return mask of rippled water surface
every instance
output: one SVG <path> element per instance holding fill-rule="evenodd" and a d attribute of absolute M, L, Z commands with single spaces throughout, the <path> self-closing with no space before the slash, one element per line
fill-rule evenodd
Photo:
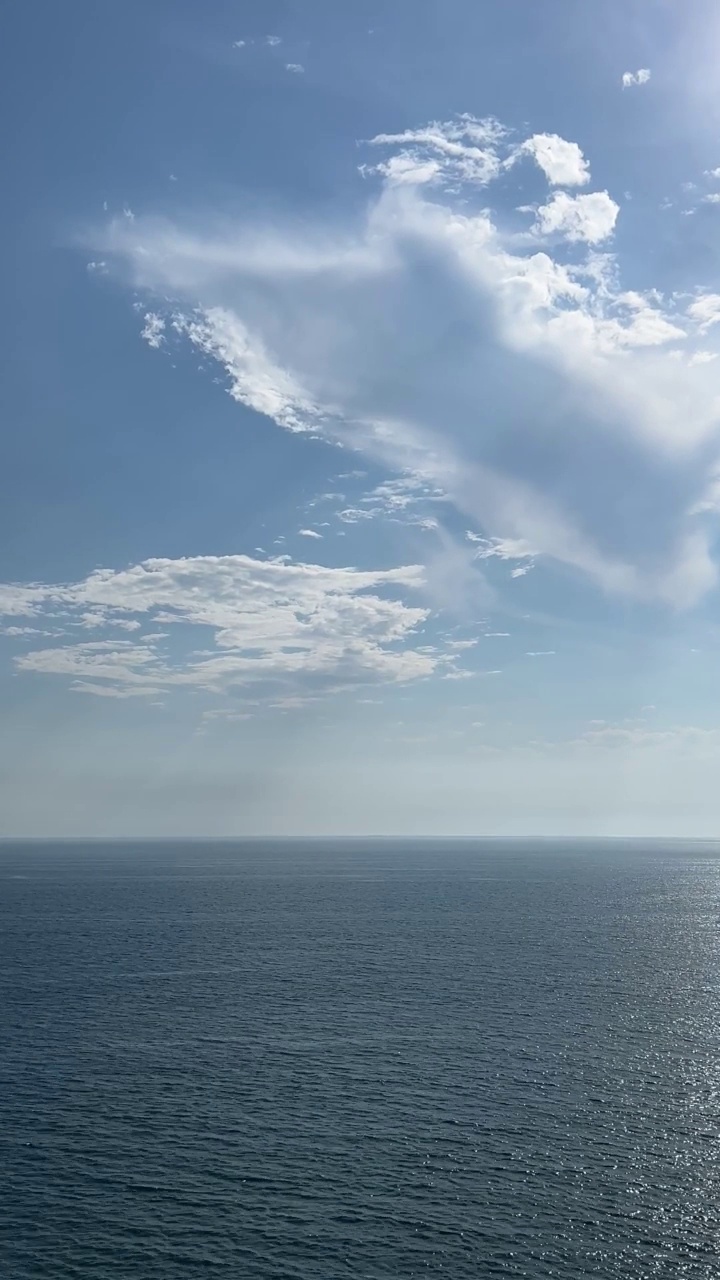
<path fill-rule="evenodd" d="M 9 1280 L 201 1277 L 275 1278 L 532 1277 L 713 1277 L 720 1275 L 720 856 L 715 845 L 267 844 L 0 845 L 0 1144 L 0 1274 Z"/>

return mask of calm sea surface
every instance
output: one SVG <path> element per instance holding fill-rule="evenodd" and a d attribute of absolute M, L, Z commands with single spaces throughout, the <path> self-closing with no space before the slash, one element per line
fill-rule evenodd
<path fill-rule="evenodd" d="M 167 1280 L 171 1277 L 304 1278 L 496 1277 L 713 1277 L 720 1273 L 720 847 L 711 844 L 269 843 L 0 844 L 0 1274 L 4 1280 Z"/>

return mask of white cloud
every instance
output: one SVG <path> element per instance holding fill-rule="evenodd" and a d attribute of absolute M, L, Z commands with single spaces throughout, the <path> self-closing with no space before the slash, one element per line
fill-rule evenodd
<path fill-rule="evenodd" d="M 323 535 L 317 531 L 312 529 L 305 528 L 299 530 L 299 535 L 307 538 L 316 539 L 321 539 Z"/>
<path fill-rule="evenodd" d="M 218 307 L 209 309 L 200 317 L 176 317 L 174 323 L 175 330 L 186 335 L 196 347 L 222 362 L 230 379 L 230 393 L 235 399 L 268 416 L 290 431 L 315 433 L 320 430 L 324 416 L 321 408 L 313 403 L 305 391 L 286 370 L 278 366 L 266 350 L 262 341 L 248 331 L 236 315 L 226 309 Z"/>
<path fill-rule="evenodd" d="M 165 322 L 160 315 L 153 312 L 147 312 L 144 317 L 144 326 L 141 332 L 141 337 L 153 348 L 158 349 L 162 344 L 164 340 Z"/>
<path fill-rule="evenodd" d="M 439 523 L 432 512 L 432 504 L 447 501 L 446 495 L 436 487 L 414 476 L 401 476 L 381 483 L 359 500 L 356 505 L 344 507 L 337 512 L 337 518 L 345 523 L 353 524 L 368 520 L 384 519 L 429 530 L 437 529 Z M 338 497 L 343 495 L 325 495 L 331 497 Z"/>
<path fill-rule="evenodd" d="M 523 143 L 517 154 L 530 154 L 545 174 L 550 184 L 557 186 L 584 186 L 590 181 L 589 167 L 579 146 L 555 134 L 542 133 L 534 135 Z"/>
<path fill-rule="evenodd" d="M 641 68 L 634 72 L 626 71 L 622 76 L 622 87 L 625 89 L 634 86 L 642 86 L 648 83 L 651 77 L 651 71 L 647 68 Z"/>
<path fill-rule="evenodd" d="M 281 38 L 276 35 L 267 35 L 265 38 L 267 44 L 271 47 L 278 47 L 281 43 Z"/>
<path fill-rule="evenodd" d="M 720 731 L 692 726 L 677 726 L 662 730 L 649 729 L 643 726 L 605 725 L 597 721 L 598 727 L 590 730 L 567 744 L 553 744 L 553 746 L 561 745 L 613 751 L 634 748 L 666 751 L 689 750 L 693 751 L 716 750 L 720 742 Z"/>
<path fill-rule="evenodd" d="M 0 633 L 12 638 L 16 638 L 28 636 L 49 635 L 53 633 L 41 629 L 29 626 L 24 626 L 10 625 L 8 626 L 0 627 Z"/>
<path fill-rule="evenodd" d="M 419 129 L 380 134 L 370 140 L 370 146 L 401 149 L 388 160 L 369 170 L 383 174 L 393 184 L 418 184 L 448 181 L 485 186 L 500 174 L 502 165 L 499 149 L 509 132 L 493 118 L 481 119 L 466 114 L 449 121 L 436 121 Z"/>
<path fill-rule="evenodd" d="M 298 63 L 286 63 L 286 70 L 291 73 L 298 74 L 303 74 L 305 69 L 303 65 Z"/>
<path fill-rule="evenodd" d="M 516 578 L 524 576 L 534 567 L 535 561 L 540 553 L 529 545 L 524 539 L 498 538 L 487 539 L 468 531 L 465 538 L 478 546 L 475 555 L 477 559 L 485 560 L 495 558 L 505 561 L 520 561 L 511 570 L 511 577 Z"/>
<path fill-rule="evenodd" d="M 477 558 L 482 559 L 497 557 L 503 560 L 532 559 L 540 554 L 538 550 L 533 548 L 523 539 L 495 538 L 487 539 L 468 531 L 466 535 L 467 539 L 478 546 L 476 553 Z"/>
<path fill-rule="evenodd" d="M 238 40 L 234 41 L 232 47 L 239 49 L 246 47 L 246 42 L 243 38 Z"/>
<path fill-rule="evenodd" d="M 203 724 L 207 724 L 220 721 L 223 722 L 245 722 L 255 717 L 255 712 L 239 711 L 229 708 L 216 708 L 203 712 L 201 719 Z"/>
<path fill-rule="evenodd" d="M 705 332 L 720 321 L 720 294 L 708 292 L 700 294 L 687 308 L 687 313 L 691 319 L 697 322 L 701 333 Z"/>
<path fill-rule="evenodd" d="M 547 242 L 504 228 L 504 216 L 475 206 L 470 184 L 487 186 L 517 145 L 499 124 L 463 119 L 376 137 L 372 145 L 391 154 L 369 191 L 367 215 L 350 226 L 266 227 L 258 221 L 188 231 L 157 220 L 115 221 L 96 238 L 95 248 L 138 289 L 172 302 L 165 323 L 225 369 L 231 396 L 289 430 L 309 432 L 363 455 L 395 476 L 392 486 L 413 485 L 442 496 L 437 501 L 387 487 L 346 505 L 341 520 L 357 521 L 377 513 L 409 523 L 409 512 L 442 528 L 452 510 L 481 531 L 485 551 L 508 562 L 519 579 L 540 556 L 588 577 L 603 589 L 683 607 L 697 599 L 716 582 L 708 511 L 700 508 L 720 446 L 720 380 L 715 362 L 697 350 L 696 339 L 715 323 L 715 294 L 695 295 L 684 313 L 681 297 L 624 289 L 615 258 L 596 248 L 613 230 L 619 207 L 607 192 L 555 193 L 536 215 Z M 386 168 L 393 158 L 412 166 L 434 165 L 437 180 L 425 185 L 401 183 Z M 713 344 L 704 338 L 701 351 L 713 355 Z"/>
<path fill-rule="evenodd" d="M 539 234 L 564 236 L 567 240 L 595 245 L 612 235 L 620 208 L 605 190 L 576 196 L 571 196 L 564 192 L 554 192 L 548 203 L 538 208 L 535 228 Z"/>
<path fill-rule="evenodd" d="M 660 346 L 672 342 L 684 341 L 687 332 L 675 321 L 671 321 L 660 309 L 656 297 L 649 298 L 633 291 L 619 294 L 616 299 L 616 310 L 621 319 L 614 317 L 605 321 L 601 328 L 601 333 L 611 346 L 626 347 Z"/>
<path fill-rule="evenodd" d="M 702 197 L 702 203 L 711 204 L 715 205 L 720 204 L 720 193 L 714 192 L 716 193 L 708 193 Z"/>
<path fill-rule="evenodd" d="M 62 620 L 65 628 L 96 613 L 98 624 L 152 627 L 150 634 L 76 642 L 64 636 L 53 646 L 23 654 L 16 662 L 20 671 L 61 675 L 74 680 L 76 690 L 126 697 L 149 696 L 172 687 L 189 687 L 217 694 L 234 689 L 269 685 L 277 698 L 278 686 L 297 681 L 321 693 L 339 685 L 411 681 L 453 668 L 452 650 L 413 644 L 413 637 L 429 616 L 426 607 L 399 598 L 424 587 L 424 572 L 417 566 L 371 571 L 292 562 L 287 558 L 263 560 L 239 555 L 150 560 L 122 571 L 98 570 L 82 581 L 69 584 L 35 584 L 20 588 L 0 585 L 0 614 Z M 214 647 L 184 653 L 181 658 L 164 656 L 161 644 L 166 632 L 156 633 L 157 623 L 202 628 Z"/>

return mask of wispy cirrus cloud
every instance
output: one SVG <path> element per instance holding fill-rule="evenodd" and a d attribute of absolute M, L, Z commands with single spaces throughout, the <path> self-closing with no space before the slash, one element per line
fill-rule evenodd
<path fill-rule="evenodd" d="M 570 194 L 555 187 L 589 185 L 589 167 L 579 146 L 545 133 L 523 141 L 497 121 L 467 117 L 377 136 L 369 146 L 384 157 L 365 171 L 372 182 L 364 218 L 351 227 L 219 225 L 215 217 L 188 229 L 151 219 L 118 220 L 97 233 L 94 247 L 148 295 L 176 299 L 164 314 L 167 334 L 187 340 L 225 368 L 230 395 L 289 430 L 309 432 L 352 448 L 393 472 L 435 489 L 493 545 L 517 543 L 533 548 L 533 557 L 563 564 L 607 590 L 682 607 L 694 602 L 716 582 L 712 524 L 703 498 L 713 484 L 720 453 L 720 383 L 708 341 L 713 312 L 709 294 L 688 306 L 679 298 L 625 289 L 610 247 L 620 208 L 606 190 Z M 533 156 L 552 188 L 524 233 L 501 212 L 487 208 L 494 181 L 513 182 L 519 153 Z"/>
<path fill-rule="evenodd" d="M 384 519 L 429 530 L 437 529 L 438 521 L 433 509 L 433 504 L 447 501 L 447 496 L 439 489 L 413 476 L 403 476 L 382 482 L 357 500 L 355 504 L 341 507 L 335 514 L 342 523 L 355 524 L 368 520 Z"/>

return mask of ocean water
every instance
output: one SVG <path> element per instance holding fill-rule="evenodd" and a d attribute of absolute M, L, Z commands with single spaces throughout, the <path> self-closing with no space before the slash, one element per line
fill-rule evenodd
<path fill-rule="evenodd" d="M 303 1278 L 507 1277 L 718 1278 L 720 1266 L 720 851 L 714 844 L 266 843 L 0 844 L 0 1275 L 5 1280 L 168 1280 L 172 1277 Z"/>

